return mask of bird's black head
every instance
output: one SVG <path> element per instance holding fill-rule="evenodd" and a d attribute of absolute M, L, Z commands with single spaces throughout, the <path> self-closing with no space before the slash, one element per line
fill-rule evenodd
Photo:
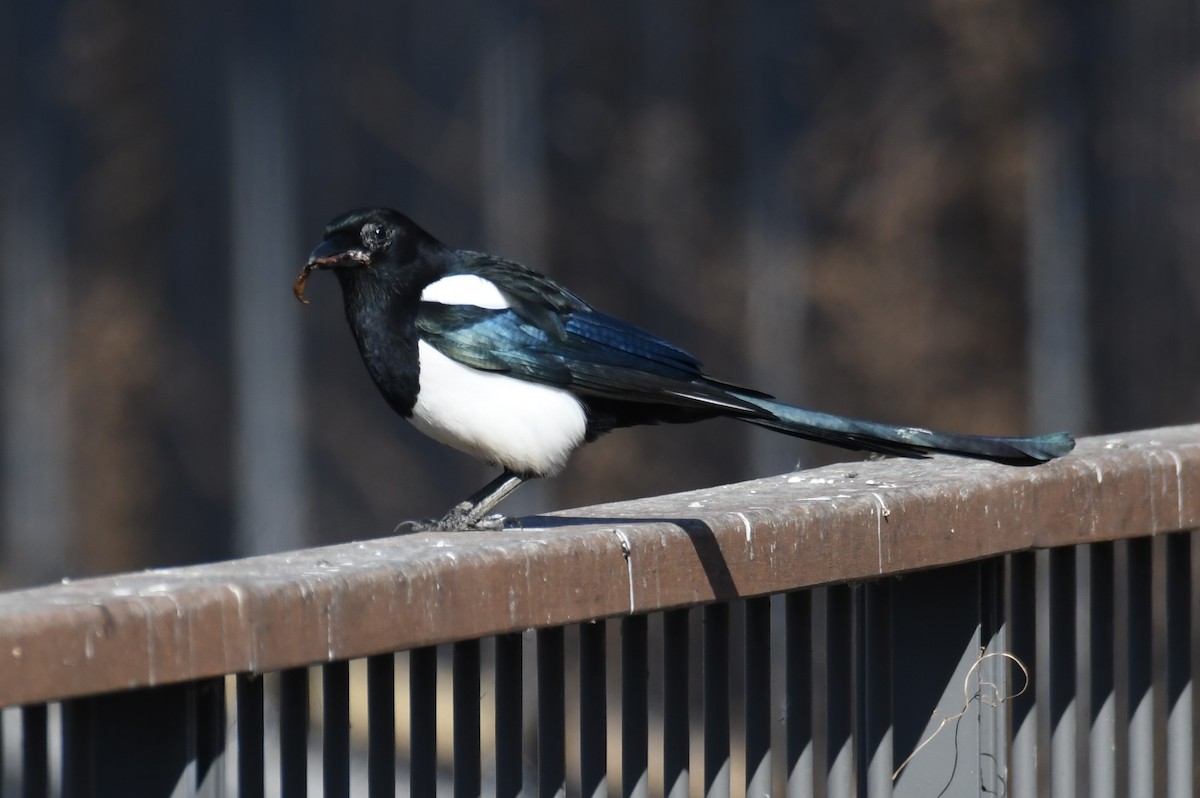
<path fill-rule="evenodd" d="M 401 279 L 405 271 L 410 271 L 417 267 L 423 256 L 442 246 L 433 237 L 401 213 L 387 208 L 353 210 L 332 220 L 325 228 L 322 242 L 313 250 L 303 270 L 295 281 L 294 291 L 299 300 L 306 303 L 303 294 L 308 276 L 315 270 L 336 269 L 343 286 L 369 274 L 374 278 L 383 281 Z"/>

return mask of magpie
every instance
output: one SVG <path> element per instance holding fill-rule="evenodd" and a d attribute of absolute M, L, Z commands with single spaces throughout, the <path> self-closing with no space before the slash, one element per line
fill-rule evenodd
<path fill-rule="evenodd" d="M 614 429 L 644 424 L 693 422 L 724 416 L 797 437 L 855 450 L 917 458 L 939 452 L 1021 466 L 1040 463 L 1069 453 L 1075 442 L 1067 432 L 1031 437 L 991 437 L 955 434 L 853 419 L 787 405 L 762 392 L 710 378 L 690 353 L 644 330 L 598 311 L 567 288 L 524 265 L 488 254 L 448 247 L 398 211 L 379 208 L 351 211 L 332 220 L 294 283 L 294 293 L 303 304 L 306 281 L 315 270 L 332 270 L 340 283 L 346 317 L 368 373 L 391 408 L 428 436 L 502 469 L 502 475 L 438 520 L 417 528 L 445 530 L 496 527 L 504 522 L 489 512 L 526 480 L 558 474 L 574 450 Z"/>

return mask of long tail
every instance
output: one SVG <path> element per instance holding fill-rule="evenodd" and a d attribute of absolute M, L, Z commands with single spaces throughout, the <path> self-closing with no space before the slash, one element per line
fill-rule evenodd
<path fill-rule="evenodd" d="M 1010 465 L 1034 465 L 1065 455 L 1074 448 L 1075 442 L 1070 433 L 1062 432 L 1030 437 L 999 437 L 966 435 L 933 431 L 921 428 L 897 426 L 848 418 L 795 407 L 756 396 L 738 393 L 738 397 L 768 412 L 770 417 L 740 417 L 745 421 L 780 432 L 849 449 L 918 458 L 933 453 L 944 453 L 999 462 Z"/>

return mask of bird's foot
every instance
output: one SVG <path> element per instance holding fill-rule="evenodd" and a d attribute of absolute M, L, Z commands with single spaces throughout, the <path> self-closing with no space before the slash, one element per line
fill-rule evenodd
<path fill-rule="evenodd" d="M 503 529 L 508 519 L 504 515 L 496 514 L 477 519 L 472 522 L 471 517 L 474 506 L 464 501 L 453 508 L 441 519 L 425 519 L 404 521 L 395 528 L 394 533 L 398 535 L 422 532 L 479 531 L 497 531 Z"/>
<path fill-rule="evenodd" d="M 473 524 L 470 529 L 482 531 L 499 531 L 505 528 L 509 519 L 501 514 L 494 514 L 480 519 Z"/>

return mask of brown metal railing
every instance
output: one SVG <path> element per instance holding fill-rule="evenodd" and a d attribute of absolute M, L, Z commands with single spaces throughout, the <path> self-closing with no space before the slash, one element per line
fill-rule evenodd
<path fill-rule="evenodd" d="M 1200 650 L 1193 617 L 1200 548 L 1189 531 L 1200 527 L 1200 426 L 1085 440 L 1069 458 L 1027 470 L 949 459 L 853 463 L 684 494 L 556 513 L 504 532 L 411 535 L 197 567 L 151 571 L 0 594 L 0 691 L 3 781 L 30 794 L 304 794 L 346 795 L 360 780 L 370 795 L 432 795 L 444 781 L 458 794 L 602 794 L 619 784 L 623 794 L 919 795 L 996 793 L 1191 794 L 1198 743 L 1194 684 Z"/>

